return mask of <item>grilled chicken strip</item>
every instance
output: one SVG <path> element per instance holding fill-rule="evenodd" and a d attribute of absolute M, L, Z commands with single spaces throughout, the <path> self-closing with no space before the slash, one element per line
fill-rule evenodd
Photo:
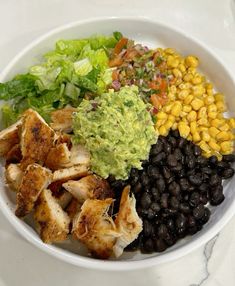
<path fill-rule="evenodd" d="M 114 197 L 113 191 L 111 190 L 109 185 L 107 181 L 95 175 L 89 175 L 85 177 L 84 177 L 77 181 L 75 181 L 71 180 L 63 184 L 63 187 L 69 192 L 81 203 L 83 203 L 86 199 L 90 198 L 91 199 L 103 199 L 110 198 Z"/>
<path fill-rule="evenodd" d="M 19 138 L 19 128 L 20 128 L 22 124 L 22 120 L 19 120 L 14 124 L 5 129 L 0 132 L 0 156 L 5 156 L 11 149 L 15 144 L 19 143 L 20 139 Z"/>
<path fill-rule="evenodd" d="M 126 186 L 123 191 L 121 198 L 119 210 L 118 214 L 115 220 L 115 224 L 117 228 L 118 231 L 121 235 L 117 240 L 114 246 L 113 251 L 115 256 L 118 257 L 123 253 L 124 248 L 137 238 L 139 234 L 142 230 L 142 221 L 139 217 L 136 211 L 136 202 L 135 198 L 133 194 L 130 196 L 130 186 Z"/>
<path fill-rule="evenodd" d="M 56 199 L 59 204 L 62 208 L 63 209 L 65 209 L 69 204 L 73 198 L 71 194 L 65 190 L 63 189 L 64 190 L 60 191 L 59 195 L 56 196 Z"/>
<path fill-rule="evenodd" d="M 66 107 L 66 108 L 54 111 L 51 114 L 51 118 L 52 122 L 50 125 L 54 130 L 58 131 L 62 131 L 66 133 L 70 133 L 72 130 L 72 115 L 76 110 L 76 108 L 70 107 Z"/>
<path fill-rule="evenodd" d="M 71 200 L 66 208 L 66 212 L 69 216 L 71 220 L 72 221 L 77 214 L 78 216 L 78 214 L 81 210 L 82 204 L 78 202 L 75 198 L 71 198 L 73 199 Z"/>
<path fill-rule="evenodd" d="M 6 161 L 6 166 L 12 163 L 20 163 L 21 159 L 22 161 L 22 156 L 21 151 L 20 144 L 17 144 L 13 146 L 7 153 L 5 157 Z"/>
<path fill-rule="evenodd" d="M 52 174 L 51 171 L 35 163 L 28 166 L 22 178 L 16 198 L 17 206 L 15 213 L 17 217 L 23 217 L 29 213 L 30 213 L 33 208 L 35 203 L 43 189 L 47 188 L 47 187 L 50 183 L 52 178 Z"/>
<path fill-rule="evenodd" d="M 59 205 L 57 201 L 52 195 L 51 191 L 45 188 L 41 193 L 35 207 L 34 217 L 36 222 L 38 226 L 38 230 L 41 238 L 45 243 L 50 243 L 63 241 L 66 239 L 69 232 L 69 227 L 70 221 L 69 217 L 66 212 L 64 212 L 60 205 Z"/>
<path fill-rule="evenodd" d="M 79 165 L 75 166 L 68 168 L 56 170 L 53 174 L 53 178 L 52 180 L 53 182 L 57 181 L 61 181 L 65 182 L 65 181 L 73 179 L 77 179 L 86 176 L 88 173 L 88 167 L 85 165 Z"/>
<path fill-rule="evenodd" d="M 89 165 L 90 159 L 90 155 L 88 151 L 82 146 L 80 145 L 73 145 L 70 151 L 66 143 L 60 143 L 54 147 L 50 150 L 46 160 L 45 162 L 45 166 L 46 166 L 52 170 L 57 170 L 62 168 L 71 167 L 73 166 L 82 164 Z"/>
<path fill-rule="evenodd" d="M 5 173 L 6 181 L 8 185 L 12 188 L 12 190 L 16 191 L 18 190 L 21 183 L 22 178 L 23 176 L 23 172 L 20 168 L 18 164 L 9 164 L 6 168 Z"/>
<path fill-rule="evenodd" d="M 22 166 L 26 166 L 31 163 L 40 163 L 40 164 L 44 163 L 50 150 L 53 146 L 54 139 L 55 133 L 38 113 L 30 109 L 24 112 L 22 120 L 23 120 L 21 136 L 21 150 L 23 158 Z"/>
<path fill-rule="evenodd" d="M 108 214 L 108 210 L 113 201 L 111 198 L 104 200 L 95 200 L 87 199 L 82 206 L 81 211 L 75 216 L 73 220 L 73 224 L 72 233 L 74 238 L 79 240 L 84 243 L 91 252 L 95 257 L 104 259 L 109 258 L 112 253 L 113 247 L 119 234 L 116 230 L 115 224 L 112 219 Z"/>

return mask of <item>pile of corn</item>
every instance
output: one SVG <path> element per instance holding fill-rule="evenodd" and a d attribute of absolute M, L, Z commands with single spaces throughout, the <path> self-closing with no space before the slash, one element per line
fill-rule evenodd
<path fill-rule="evenodd" d="M 170 48 L 163 50 L 160 49 L 161 54 L 166 58 L 168 73 L 173 76 L 170 82 L 167 103 L 157 114 L 157 118 L 156 127 L 160 135 L 166 136 L 171 128 L 179 130 L 181 136 L 190 140 L 199 145 L 203 151 L 204 155 L 208 157 L 215 155 L 220 159 L 222 155 L 233 153 L 233 142 L 234 138 L 233 131 L 235 127 L 235 118 L 226 119 L 223 114 L 226 110 L 224 96 L 220 93 L 214 93 L 212 84 L 207 81 L 204 76 L 197 72 L 196 68 L 198 67 L 199 61 L 196 57 L 192 56 L 183 57 Z"/>

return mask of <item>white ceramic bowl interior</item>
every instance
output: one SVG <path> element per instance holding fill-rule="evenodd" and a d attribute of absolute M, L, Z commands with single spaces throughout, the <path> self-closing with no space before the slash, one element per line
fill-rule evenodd
<path fill-rule="evenodd" d="M 183 55 L 193 54 L 199 57 L 200 61 L 200 69 L 213 83 L 216 89 L 220 91 L 226 95 L 226 100 L 231 113 L 235 112 L 235 95 L 234 97 L 235 84 L 228 71 L 220 60 L 204 45 L 198 41 L 173 28 L 164 25 L 144 18 L 108 18 L 104 19 L 96 19 L 74 23 L 61 27 L 52 31 L 35 41 L 25 49 L 18 55 L 12 61 L 0 75 L 0 83 L 9 80 L 18 73 L 26 72 L 28 67 L 37 63 L 41 60 L 43 54 L 53 48 L 56 40 L 61 39 L 84 38 L 95 34 L 110 34 L 114 31 L 120 31 L 126 36 L 151 47 L 172 47 L 179 51 Z M 85 249 L 77 242 L 73 242 L 69 241 L 63 244 L 49 245 L 42 243 L 38 235 L 33 228 L 23 221 L 14 216 L 15 204 L 14 195 L 4 186 L 4 178 L 0 183 L 0 208 L 2 212 L 13 226 L 29 241 L 41 249 L 54 256 L 60 259 L 75 265 L 91 268 L 106 270 L 127 270 L 147 267 L 176 259 L 190 252 L 206 242 L 218 233 L 233 215 L 235 211 L 235 194 L 234 190 L 235 182 L 235 177 L 224 185 L 226 200 L 219 206 L 212 209 L 212 215 L 210 220 L 200 232 L 193 236 L 182 240 L 172 247 L 161 253 L 156 253 L 149 255 L 144 255 L 137 252 L 126 252 L 119 260 L 111 261 L 106 261 L 94 259 L 89 257 Z M 3 167 L 0 173 L 3 179 Z"/>

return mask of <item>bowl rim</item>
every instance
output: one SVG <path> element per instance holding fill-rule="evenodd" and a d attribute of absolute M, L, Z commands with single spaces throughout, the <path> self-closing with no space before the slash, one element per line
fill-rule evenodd
<path fill-rule="evenodd" d="M 118 271 L 126 271 L 145 268 L 158 265 L 178 259 L 188 254 L 205 244 L 217 234 L 233 216 L 235 212 L 235 199 L 232 203 L 230 207 L 223 216 L 223 219 L 219 219 L 211 228 L 200 237 L 179 248 L 155 257 L 147 257 L 141 260 L 133 261 L 123 261 L 99 260 L 89 257 L 84 257 L 79 255 L 57 247 L 53 245 L 49 245 L 42 242 L 33 232 L 29 230 L 29 226 L 23 224 L 23 222 L 18 219 L 0 195 L 0 210 L 10 223 L 25 239 L 45 252 L 61 260 L 74 265 L 86 268 L 101 270 Z M 6 76 L 18 60 L 26 54 L 30 50 L 36 46 L 42 41 L 57 33 L 77 26 L 99 22 L 120 21 L 140 22 L 145 23 L 158 25 L 164 29 L 177 33 L 197 44 L 202 49 L 211 55 L 224 70 L 231 82 L 235 85 L 235 81 L 226 65 L 211 48 L 196 38 L 189 35 L 180 29 L 167 24 L 160 21 L 156 21 L 150 18 L 142 16 L 125 16 L 121 17 L 115 16 L 109 17 L 94 17 L 84 20 L 75 21 L 52 29 L 35 39 L 18 53 L 7 65 L 0 74 L 0 81 L 4 81 Z"/>

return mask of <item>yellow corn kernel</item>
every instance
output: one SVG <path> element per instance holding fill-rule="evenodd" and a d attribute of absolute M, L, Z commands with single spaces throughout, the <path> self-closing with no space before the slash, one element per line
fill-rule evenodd
<path fill-rule="evenodd" d="M 158 129 L 159 135 L 166 136 L 167 136 L 168 132 L 168 131 L 165 126 L 162 126 Z"/>
<path fill-rule="evenodd" d="M 189 67 L 197 68 L 196 67 L 198 66 L 199 62 L 198 58 L 195 57 L 195 56 L 189 55 L 191 56 L 187 56 L 185 59 L 185 64 Z"/>
<path fill-rule="evenodd" d="M 166 119 L 167 118 L 167 114 L 164 112 L 163 111 L 159 111 L 157 114 L 157 119 Z"/>
<path fill-rule="evenodd" d="M 168 120 L 174 122 L 175 122 L 175 117 L 174 116 L 170 114 L 168 117 Z"/>
<path fill-rule="evenodd" d="M 172 72 L 175 77 L 177 77 L 181 78 L 182 77 L 182 73 L 178 68 L 174 68 Z"/>
<path fill-rule="evenodd" d="M 182 110 L 182 104 L 179 102 L 175 102 L 171 110 L 171 114 L 174 116 L 179 116 Z"/>
<path fill-rule="evenodd" d="M 185 82 L 189 82 L 193 79 L 193 75 L 190 73 L 189 73 L 185 74 L 185 76 L 183 78 L 183 79 Z"/>
<path fill-rule="evenodd" d="M 192 100 L 191 104 L 194 110 L 196 110 L 196 111 L 200 109 L 204 104 L 203 100 L 196 98 Z"/>
<path fill-rule="evenodd" d="M 185 117 L 181 118 L 181 122 L 182 122 L 186 124 L 188 123 L 187 119 L 188 118 Z"/>
<path fill-rule="evenodd" d="M 189 83 L 183 83 L 179 85 L 179 88 L 182 89 L 190 89 L 192 85 Z"/>
<path fill-rule="evenodd" d="M 178 127 L 178 125 L 176 121 L 172 126 L 172 130 L 176 130 Z"/>
<path fill-rule="evenodd" d="M 213 96 L 213 89 L 206 89 L 206 92 L 208 96 Z"/>
<path fill-rule="evenodd" d="M 188 67 L 187 71 L 193 75 L 193 77 L 196 73 L 196 68 L 192 67 Z"/>
<path fill-rule="evenodd" d="M 232 149 L 232 145 L 231 141 L 223 141 L 225 142 L 221 142 L 220 147 L 221 145 L 221 151 L 222 153 L 230 151 Z"/>
<path fill-rule="evenodd" d="M 217 94 L 214 94 L 215 101 L 224 101 L 224 95 L 220 93 L 215 93 Z"/>
<path fill-rule="evenodd" d="M 212 119 L 215 119 L 217 116 L 217 112 L 208 112 L 208 117 Z"/>
<path fill-rule="evenodd" d="M 190 129 L 192 134 L 197 132 L 197 125 L 196 121 L 194 121 L 190 123 Z"/>
<path fill-rule="evenodd" d="M 208 124 L 209 124 L 207 119 L 206 118 L 202 118 L 198 120 L 197 123 L 199 125 L 208 126 Z"/>
<path fill-rule="evenodd" d="M 170 129 L 174 123 L 173 121 L 169 120 L 167 120 L 164 125 L 168 131 Z"/>
<path fill-rule="evenodd" d="M 189 91 L 190 90 L 185 89 L 181 90 L 178 94 L 178 98 L 182 100 L 183 100 L 188 96 L 189 92 Z"/>
<path fill-rule="evenodd" d="M 189 105 L 184 105 L 183 107 L 183 111 L 189 113 L 192 109 L 193 108 Z"/>
<path fill-rule="evenodd" d="M 219 152 L 220 150 L 220 146 L 215 142 L 216 141 L 211 139 L 208 143 L 209 146 L 214 150 Z"/>
<path fill-rule="evenodd" d="M 206 90 L 205 89 L 201 84 L 197 85 L 196 85 L 192 87 L 193 93 L 195 96 L 200 96 L 204 94 Z"/>
<path fill-rule="evenodd" d="M 191 81 L 192 83 L 196 85 L 202 83 L 202 77 L 199 75 L 198 75 L 194 77 L 193 78 Z"/>
<path fill-rule="evenodd" d="M 204 126 L 199 126 L 198 129 L 198 131 L 202 132 L 203 131 L 209 132 L 208 131 L 208 127 Z"/>
<path fill-rule="evenodd" d="M 217 106 L 214 104 L 212 104 L 208 106 L 208 112 L 216 112 L 217 110 Z"/>
<path fill-rule="evenodd" d="M 210 141 L 210 136 L 208 132 L 206 131 L 202 131 L 201 135 L 203 136 L 201 136 L 203 141 L 208 142 Z"/>
<path fill-rule="evenodd" d="M 168 113 L 170 112 L 173 105 L 174 104 L 168 104 L 164 106 L 164 110 L 167 114 Z"/>
<path fill-rule="evenodd" d="M 157 120 L 156 125 L 156 127 L 158 127 L 162 126 L 165 122 L 167 120 L 163 119 L 165 120 Z"/>
<path fill-rule="evenodd" d="M 186 139 L 190 141 L 194 140 L 193 139 L 192 135 L 189 134 L 187 138 Z"/>
<path fill-rule="evenodd" d="M 199 111 L 198 112 L 198 117 L 199 119 L 207 117 L 207 111 L 206 107 L 201 107 Z"/>
<path fill-rule="evenodd" d="M 189 104 L 190 104 L 193 99 L 194 98 L 192 94 L 190 94 L 185 98 L 184 103 L 188 105 Z"/>
<path fill-rule="evenodd" d="M 210 148 L 206 142 L 202 140 L 203 141 L 200 141 L 199 145 L 201 149 L 205 152 L 209 153 L 210 152 Z"/>
<path fill-rule="evenodd" d="M 175 50 L 172 48 L 167 48 L 163 50 L 166 52 L 164 53 L 169 54 L 175 54 Z"/>
<path fill-rule="evenodd" d="M 217 128 L 221 126 L 221 120 L 220 120 L 216 118 L 212 120 L 211 120 L 210 124 L 211 122 L 211 126 L 216 127 L 217 127 Z"/>
<path fill-rule="evenodd" d="M 232 127 L 232 129 L 235 128 L 235 119 L 234 118 L 230 118 L 228 121 L 228 123 L 231 129 Z"/>
<path fill-rule="evenodd" d="M 181 63 L 181 65 L 180 63 L 178 67 L 183 74 L 186 70 L 186 69 L 185 65 Z"/>
<path fill-rule="evenodd" d="M 197 113 L 193 110 L 189 112 L 187 116 L 187 120 L 190 122 L 198 120 L 197 119 Z"/>
<path fill-rule="evenodd" d="M 216 104 L 217 110 L 221 112 L 225 112 L 226 111 L 226 107 L 223 101 L 217 101 Z"/>
<path fill-rule="evenodd" d="M 226 123 L 222 125 L 218 128 L 222 131 L 228 131 L 230 128 L 228 124 Z"/>
<path fill-rule="evenodd" d="M 217 140 L 220 141 L 226 141 L 230 139 L 230 134 L 229 133 L 225 131 L 222 131 L 218 133 L 216 137 Z"/>
<path fill-rule="evenodd" d="M 181 137 L 187 138 L 188 134 L 189 136 L 190 130 L 189 126 L 186 125 L 186 123 L 182 123 L 182 122 L 179 124 L 178 125 L 179 132 Z"/>
<path fill-rule="evenodd" d="M 209 95 L 205 97 L 204 101 L 206 105 L 209 105 L 213 103 L 214 101 L 214 99 L 213 95 Z"/>
<path fill-rule="evenodd" d="M 210 137 L 211 135 L 214 139 L 216 136 L 220 131 L 215 127 L 210 127 L 209 130 Z"/>
<path fill-rule="evenodd" d="M 192 136 L 193 141 L 196 142 L 197 142 L 201 140 L 200 135 L 198 132 L 195 132 Z"/>
<path fill-rule="evenodd" d="M 187 116 L 189 114 L 187 112 L 181 111 L 180 116 L 182 118 Z"/>
<path fill-rule="evenodd" d="M 168 67 L 172 68 L 176 68 L 179 64 L 179 60 L 173 57 L 174 56 L 169 56 L 167 59 L 167 63 Z"/>
<path fill-rule="evenodd" d="M 172 101 L 176 100 L 175 99 L 175 94 L 171 92 L 169 92 L 168 95 L 168 99 Z"/>
<path fill-rule="evenodd" d="M 169 87 L 169 92 L 176 93 L 177 91 L 177 87 L 174 85 L 173 85 Z"/>
<path fill-rule="evenodd" d="M 206 84 L 205 82 L 205 88 L 208 89 L 213 89 L 213 85 L 211 83 L 207 82 Z"/>

